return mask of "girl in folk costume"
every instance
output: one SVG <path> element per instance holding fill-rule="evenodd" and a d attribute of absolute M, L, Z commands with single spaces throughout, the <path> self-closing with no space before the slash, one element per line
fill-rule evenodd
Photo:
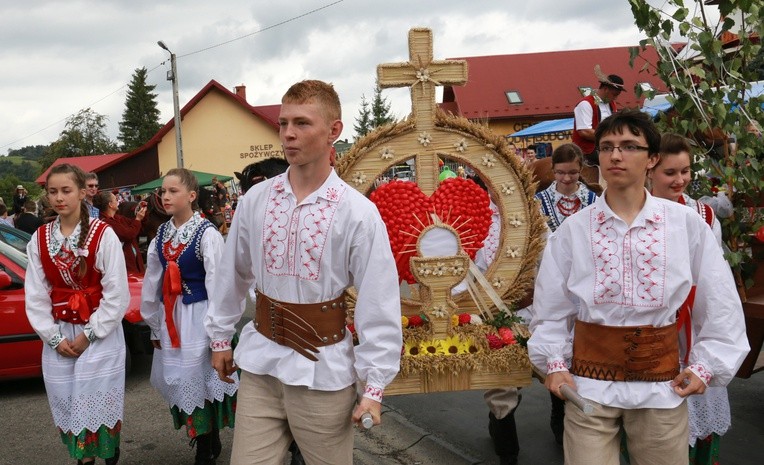
<path fill-rule="evenodd" d="M 222 254 L 224 240 L 214 225 L 193 210 L 199 187 L 196 179 L 190 171 L 183 169 L 171 169 L 165 177 L 162 186 L 162 202 L 165 209 L 173 218 L 160 226 L 148 249 L 147 266 L 142 293 L 141 314 L 151 329 L 151 338 L 155 349 L 151 377 L 151 382 L 169 404 L 175 428 L 186 426 L 187 433 L 197 448 L 195 465 L 214 464 L 221 450 L 219 430 L 224 427 L 233 427 L 237 383 L 227 384 L 220 380 L 211 365 L 210 344 L 203 323 L 207 310 L 208 290 L 219 265 L 218 259 Z"/>
<path fill-rule="evenodd" d="M 552 155 L 552 168 L 555 179 L 548 188 L 536 194 L 536 198 L 540 201 L 541 212 L 547 217 L 547 224 L 551 232 L 555 231 L 566 218 L 594 202 L 597 196 L 595 192 L 591 191 L 584 183 L 579 180 L 581 170 L 583 166 L 583 153 L 577 145 L 568 142 L 556 148 Z M 562 445 L 563 439 L 565 402 L 550 392 L 550 396 L 552 403 L 552 410 L 550 420 L 550 425 L 557 443 Z"/>
<path fill-rule="evenodd" d="M 582 167 L 583 153 L 577 145 L 569 143 L 557 147 L 552 154 L 552 168 L 555 179 L 548 188 L 536 194 L 536 198 L 540 201 L 542 213 L 548 218 L 547 222 L 550 229 L 553 233 L 566 218 L 594 202 L 597 195 L 587 187 L 584 183 L 579 180 Z"/>
<path fill-rule="evenodd" d="M 691 180 L 691 169 L 690 146 L 685 138 L 677 134 L 668 133 L 662 136 L 660 150 L 661 157 L 659 162 L 648 174 L 651 192 L 655 196 L 684 204 L 698 212 L 712 229 L 721 248 L 721 227 L 711 207 L 689 197 L 684 192 Z M 687 396 L 690 429 L 689 444 L 690 464 L 718 464 L 720 439 L 730 427 L 731 423 L 730 409 L 726 387 L 718 387 L 708 386 L 702 395 Z M 683 366 L 688 365 L 689 349 L 693 338 L 698 336 L 693 330 L 691 317 L 695 291 L 694 286 L 687 299 L 679 311 L 677 322 L 680 333 L 680 341 L 686 345 L 682 359 Z"/>
<path fill-rule="evenodd" d="M 102 221 L 90 218 L 84 200 L 86 194 L 85 173 L 76 166 L 63 164 L 51 168 L 46 181 L 47 197 L 58 215 L 55 220 L 37 229 L 27 246 L 30 265 L 27 270 L 25 286 L 27 316 L 32 326 L 43 341 L 42 366 L 46 390 L 56 426 L 71 457 L 76 458 L 78 464 L 93 464 L 96 457 L 104 458 L 109 465 L 118 463 L 120 434 L 123 415 L 126 350 L 121 322 L 128 305 L 129 292 L 124 259 L 119 241 L 114 232 Z"/>

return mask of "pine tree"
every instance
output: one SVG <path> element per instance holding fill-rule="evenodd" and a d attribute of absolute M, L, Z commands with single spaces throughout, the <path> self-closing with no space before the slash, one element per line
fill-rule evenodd
<path fill-rule="evenodd" d="M 361 107 L 359 110 L 359 116 L 355 120 L 356 124 L 354 126 L 355 134 L 354 139 L 357 140 L 369 133 L 373 128 L 371 117 L 371 112 L 369 106 L 369 102 L 366 100 L 364 95 L 362 95 L 361 103 Z"/>
<path fill-rule="evenodd" d="M 395 121 L 390 111 L 391 105 L 386 98 L 381 98 L 381 89 L 377 83 L 371 108 L 372 120 L 372 128 L 376 128 Z"/>
<path fill-rule="evenodd" d="M 154 136 L 161 127 L 159 120 L 160 114 L 156 99 L 158 95 L 152 92 L 157 85 L 148 85 L 146 81 L 147 71 L 145 67 L 136 69 L 129 84 L 122 120 L 119 124 L 120 131 L 118 138 L 123 144 L 122 149 L 128 152 L 140 147 Z"/>

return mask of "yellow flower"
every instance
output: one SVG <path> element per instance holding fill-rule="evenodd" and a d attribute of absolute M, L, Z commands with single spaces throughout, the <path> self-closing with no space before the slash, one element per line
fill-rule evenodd
<path fill-rule="evenodd" d="M 460 348 L 461 350 L 460 354 L 461 353 L 474 354 L 479 352 L 479 350 L 473 339 L 469 339 L 465 340 Z"/>
<path fill-rule="evenodd" d="M 451 326 L 455 327 L 459 325 L 459 316 L 455 314 L 451 316 Z"/>
<path fill-rule="evenodd" d="M 436 341 L 422 341 L 419 346 L 419 350 L 420 354 L 425 355 L 434 355 L 443 354 L 442 349 L 440 344 Z"/>
<path fill-rule="evenodd" d="M 402 316 L 401 319 L 402 327 L 407 329 L 409 321 L 407 317 L 406 316 Z"/>
<path fill-rule="evenodd" d="M 446 339 L 437 341 L 439 344 L 441 353 L 448 355 L 454 355 L 459 353 L 463 353 L 461 347 L 463 343 L 457 334 Z"/>
<path fill-rule="evenodd" d="M 410 342 L 406 342 L 404 345 L 404 355 L 409 356 L 416 356 L 421 355 L 420 347 L 419 344 Z"/>

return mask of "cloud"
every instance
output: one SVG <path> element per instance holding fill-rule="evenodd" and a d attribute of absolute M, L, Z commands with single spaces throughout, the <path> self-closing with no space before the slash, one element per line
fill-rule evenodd
<path fill-rule="evenodd" d="M 342 138 L 350 138 L 362 95 L 372 97 L 377 64 L 408 60 L 407 30 L 419 26 L 433 28 L 435 58 L 518 53 L 636 44 L 639 39 L 627 2 L 604 0 L 504 2 L 489 0 L 426 0 L 342 1 L 330 6 L 332 0 L 300 0 L 289 2 L 231 0 L 224 2 L 151 0 L 75 0 L 66 2 L 29 0 L 2 7 L 0 18 L 0 60 L 4 64 L 0 79 L 0 150 L 55 141 L 63 128 L 65 118 L 88 106 L 109 118 L 109 135 L 115 139 L 124 106 L 126 87 L 135 68 L 147 67 L 149 84 L 155 84 L 163 123 L 173 118 L 171 84 L 165 78 L 170 56 L 155 43 L 162 39 L 177 56 L 181 106 L 186 103 L 213 78 L 229 88 L 245 83 L 251 104 L 276 104 L 290 83 L 309 77 L 333 82 L 342 98 L 345 127 Z M 384 90 L 398 119 L 407 115 L 411 108 L 408 89 Z"/>

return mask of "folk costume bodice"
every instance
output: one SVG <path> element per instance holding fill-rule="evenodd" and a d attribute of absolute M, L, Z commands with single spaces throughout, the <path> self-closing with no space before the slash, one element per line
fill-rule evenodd
<path fill-rule="evenodd" d="M 207 228 L 215 226 L 196 212 L 188 221 L 176 229 L 171 220 L 161 225 L 157 233 L 156 247 L 159 260 L 164 273 L 162 292 L 165 310 L 165 319 L 173 348 L 179 348 L 181 344 L 180 338 L 174 320 L 173 314 L 177 297 L 182 295 L 182 302 L 187 305 L 209 299 L 205 285 L 205 277 L 204 258 L 201 251 L 201 238 Z"/>
<path fill-rule="evenodd" d="M 170 220 L 159 227 L 156 244 L 158 257 L 166 275 L 169 262 L 174 262 L 179 269 L 180 277 L 180 291 L 183 303 L 188 304 L 208 299 L 205 284 L 204 260 L 200 249 L 202 236 L 207 228 L 215 226 L 196 212 L 191 219 L 179 228 L 174 227 Z"/>
<path fill-rule="evenodd" d="M 596 201 L 596 194 L 587 188 L 583 183 L 579 183 L 579 186 L 576 192 L 569 196 L 565 196 L 557 190 L 557 183 L 555 180 L 548 188 L 536 194 L 536 198 L 540 200 L 542 214 L 547 217 L 547 224 L 553 233 L 562 223 L 567 217 L 588 206 Z"/>
<path fill-rule="evenodd" d="M 97 219 L 91 219 L 86 239 L 82 248 L 77 247 L 81 230 L 79 223 L 69 237 L 64 237 L 60 232 L 60 218 L 40 227 L 37 236 L 43 270 L 52 287 L 50 294 L 54 319 L 77 324 L 84 324 L 88 322 L 91 314 L 98 308 L 102 296 L 101 273 L 95 268 L 95 259 L 101 238 L 108 225 Z M 79 277 L 80 262 L 85 261 L 85 275 Z"/>

